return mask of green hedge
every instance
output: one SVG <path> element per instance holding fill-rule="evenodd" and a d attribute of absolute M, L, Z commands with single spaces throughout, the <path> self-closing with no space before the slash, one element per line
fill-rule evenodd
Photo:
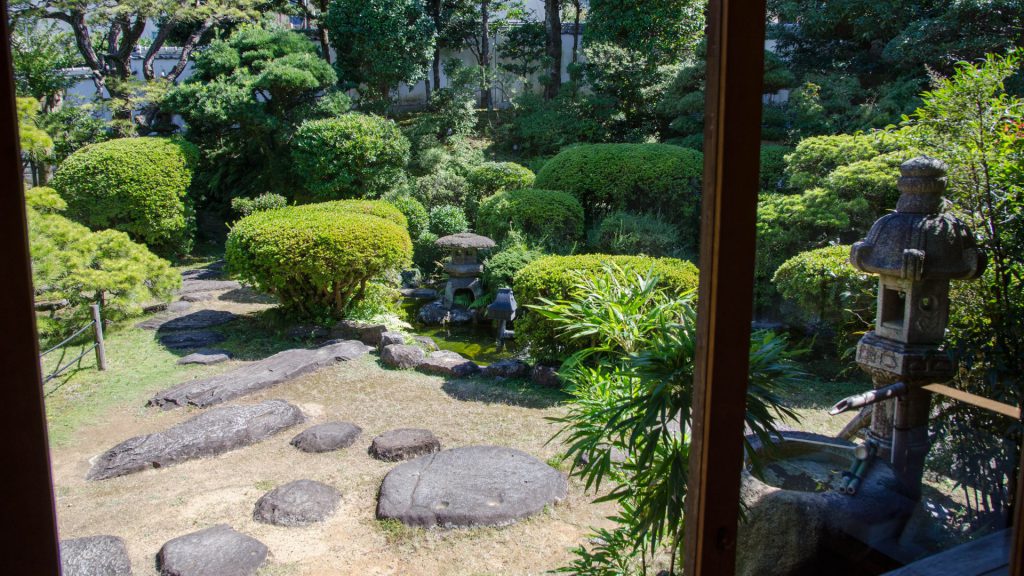
<path fill-rule="evenodd" d="M 349 113 L 338 117 L 305 121 L 299 127 L 292 141 L 292 155 L 294 172 L 309 196 L 322 199 L 343 198 L 375 198 L 389 192 L 404 180 L 404 169 L 409 159 L 409 142 L 393 121 L 376 116 L 356 113 Z"/>
<path fill-rule="evenodd" d="M 521 189 L 500 192 L 485 199 L 480 205 L 477 223 L 477 232 L 500 243 L 505 239 L 511 230 L 518 230 L 537 244 L 542 244 L 556 252 L 566 251 L 582 238 L 584 215 L 580 203 L 570 194 L 558 191 L 535 189 Z"/>
<path fill-rule="evenodd" d="M 575 146 L 564 150 L 545 164 L 538 174 L 535 183 L 537 188 L 568 192 L 577 198 L 583 207 L 588 225 L 592 225 L 602 214 L 616 210 L 657 213 L 680 227 L 681 240 L 690 248 L 696 246 L 699 229 L 700 190 L 703 167 L 703 155 L 700 151 L 667 144 L 593 144 Z"/>
<path fill-rule="evenodd" d="M 67 216 L 94 230 L 113 229 L 127 233 L 132 240 L 146 244 L 156 254 L 167 257 L 187 255 L 192 247 L 195 230 L 195 214 L 188 194 L 199 153 L 195 145 L 177 139 L 145 137 L 115 139 L 83 147 L 67 158 L 59 167 L 51 183 L 67 203 Z"/>
<path fill-rule="evenodd" d="M 384 203 L 349 204 L 338 202 L 289 207 L 257 213 L 237 221 L 228 235 L 225 256 L 229 270 L 244 281 L 277 296 L 283 306 L 308 317 L 343 316 L 347 308 L 361 300 L 367 282 L 388 272 L 400 269 L 408 263 L 412 254 L 412 244 L 400 213 L 393 207 Z M 401 222 L 372 215 L 372 204 L 381 204 L 398 214 Z M 367 209 L 364 213 L 353 211 L 353 207 Z"/>
<path fill-rule="evenodd" d="M 659 286 L 673 293 L 682 294 L 697 289 L 699 275 L 697 268 L 690 262 L 672 258 L 655 258 L 640 256 L 590 254 L 571 256 L 549 256 L 533 261 L 520 270 L 514 277 L 514 292 L 522 314 L 515 324 L 516 339 L 521 343 L 528 345 L 532 356 L 541 361 L 559 361 L 576 351 L 571 343 L 557 333 L 553 324 L 538 314 L 529 312 L 528 306 L 539 304 L 541 298 L 553 301 L 573 298 L 572 290 L 579 275 L 592 275 L 603 271 L 606 265 L 615 264 L 625 273 L 652 273 L 659 278 Z"/>
<path fill-rule="evenodd" d="M 411 196 L 405 195 L 398 195 L 387 198 L 387 201 L 400 211 L 405 217 L 407 222 L 407 226 L 410 236 L 414 240 L 419 238 L 422 233 L 428 229 L 429 223 L 429 218 L 427 210 L 421 203 Z"/>
<path fill-rule="evenodd" d="M 404 228 L 408 229 L 408 221 L 400 209 L 390 202 L 382 200 L 342 200 L 336 201 L 308 204 L 302 207 L 312 210 L 324 210 L 337 212 L 365 214 L 388 220 Z"/>
<path fill-rule="evenodd" d="M 536 177 L 530 169 L 512 162 L 485 162 L 470 170 L 467 179 L 469 185 L 475 189 L 477 196 L 483 198 L 505 190 L 512 190 L 532 187 Z"/>

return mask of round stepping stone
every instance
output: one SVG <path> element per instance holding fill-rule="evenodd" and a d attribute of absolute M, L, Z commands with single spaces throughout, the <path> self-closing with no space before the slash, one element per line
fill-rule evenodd
<path fill-rule="evenodd" d="M 354 424 L 343 422 L 332 422 L 313 426 L 298 434 L 289 443 L 302 451 L 312 453 L 318 453 L 336 450 L 348 447 L 361 435 L 362 429 Z"/>
<path fill-rule="evenodd" d="M 203 350 L 184 356 L 176 362 L 180 365 L 195 364 L 210 365 L 217 364 L 228 360 L 232 357 L 229 352 L 222 350 Z"/>
<path fill-rule="evenodd" d="M 385 477 L 380 490 L 377 513 L 379 519 L 396 519 L 410 526 L 431 527 L 465 527 L 506 525 L 541 511 L 545 506 L 559 502 L 566 497 L 568 485 L 566 477 L 543 462 L 521 451 L 497 446 L 473 446 L 446 450 L 398 465 Z"/>
<path fill-rule="evenodd" d="M 100 535 L 60 541 L 60 554 L 62 566 L 62 575 L 67 576 L 132 576 L 131 566 L 124 540 L 115 536 Z"/>
<path fill-rule="evenodd" d="M 375 458 L 386 461 L 400 461 L 440 451 L 441 447 L 440 442 L 430 430 L 406 428 L 392 430 L 376 437 L 372 442 L 369 452 Z"/>
<path fill-rule="evenodd" d="M 254 576 L 261 565 L 265 562 L 268 552 L 267 547 L 257 540 L 234 530 L 226 525 L 222 524 L 173 539 L 164 544 L 157 555 L 157 566 L 162 576 Z"/>
<path fill-rule="evenodd" d="M 426 355 L 423 349 L 418 346 L 399 344 L 391 344 L 383 348 L 381 355 L 381 362 L 386 366 L 401 369 L 410 369 L 414 368 L 424 361 Z"/>
<path fill-rule="evenodd" d="M 303 526 L 322 521 L 334 513 L 342 494 L 333 487 L 311 480 L 297 480 L 276 488 L 263 495 L 256 503 L 253 516 L 255 520 L 270 524 L 288 527 Z"/>

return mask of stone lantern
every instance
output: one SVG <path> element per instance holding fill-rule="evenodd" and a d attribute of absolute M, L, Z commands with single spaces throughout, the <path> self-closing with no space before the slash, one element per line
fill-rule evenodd
<path fill-rule="evenodd" d="M 483 295 L 483 289 L 480 277 L 484 267 L 478 258 L 478 251 L 494 248 L 496 243 L 489 238 L 468 232 L 440 237 L 434 244 L 438 247 L 451 250 L 451 257 L 444 267 L 449 276 L 443 299 L 444 306 L 448 309 L 452 308 L 456 293 L 460 291 L 469 291 L 475 300 Z"/>
<path fill-rule="evenodd" d="M 954 374 L 955 364 L 941 347 L 949 315 L 949 289 L 951 280 L 967 280 L 980 277 L 986 263 L 968 227 L 953 215 L 943 211 L 943 193 L 946 187 L 946 165 L 939 160 L 922 156 L 903 162 L 898 185 L 901 195 L 894 213 L 887 214 L 875 222 L 865 239 L 852 245 L 850 263 L 859 270 L 879 276 L 875 329 L 867 333 L 857 344 L 856 362 L 872 377 L 874 390 L 842 401 L 833 409 L 833 413 L 874 403 L 868 440 L 877 444 L 879 457 L 889 461 L 905 487 L 914 495 L 918 495 L 926 456 L 929 449 L 928 432 L 930 393 L 921 386 L 948 381 Z"/>

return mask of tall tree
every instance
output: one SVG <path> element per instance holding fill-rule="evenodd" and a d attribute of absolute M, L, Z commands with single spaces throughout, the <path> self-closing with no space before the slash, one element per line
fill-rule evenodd
<path fill-rule="evenodd" d="M 607 43 L 638 52 L 656 65 L 674 64 L 691 54 L 698 41 L 704 36 L 704 0 L 591 0 L 587 21 L 587 44 Z"/>
<path fill-rule="evenodd" d="M 467 45 L 467 40 L 472 34 L 472 28 L 476 19 L 476 5 L 475 0 L 427 0 L 426 10 L 434 25 L 436 36 L 431 63 L 431 74 L 432 84 L 428 79 L 426 83 L 429 101 L 431 85 L 435 90 L 442 88 L 441 81 L 442 50 L 455 51 L 463 48 Z"/>
<path fill-rule="evenodd" d="M 562 29 L 560 16 L 561 8 L 561 0 L 545 0 L 544 4 L 545 8 L 546 52 L 548 63 L 548 71 L 544 93 L 546 99 L 554 98 L 559 92 L 561 85 L 562 51 Z"/>
<path fill-rule="evenodd" d="M 15 21 L 12 28 L 11 47 L 16 89 L 19 96 L 30 96 L 41 103 L 41 112 L 46 113 L 58 108 L 62 92 L 71 86 L 75 81 L 61 70 L 79 64 L 81 61 L 74 49 L 69 33 L 60 29 L 56 23 L 40 23 L 28 20 Z"/>

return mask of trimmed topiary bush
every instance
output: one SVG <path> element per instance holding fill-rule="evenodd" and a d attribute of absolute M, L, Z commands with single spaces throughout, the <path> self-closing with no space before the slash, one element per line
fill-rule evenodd
<path fill-rule="evenodd" d="M 500 192 L 484 200 L 480 205 L 476 231 L 501 243 L 512 229 L 519 231 L 536 243 L 542 244 L 556 252 L 566 252 L 582 237 L 584 214 L 580 204 L 571 194 L 552 190 L 521 189 Z"/>
<path fill-rule="evenodd" d="M 404 228 L 408 228 L 407 220 L 401 211 L 390 202 L 382 200 L 342 200 L 304 205 L 309 209 L 315 209 L 338 212 L 365 214 L 388 220 Z"/>
<path fill-rule="evenodd" d="M 485 162 L 470 170 L 466 180 L 475 191 L 478 197 L 484 198 L 505 190 L 512 190 L 532 187 L 535 180 L 535 174 L 528 168 L 512 162 Z"/>
<path fill-rule="evenodd" d="M 564 150 L 545 164 L 538 174 L 535 183 L 537 188 L 568 192 L 577 198 L 583 207 L 588 225 L 592 225 L 602 214 L 616 210 L 656 213 L 679 226 L 682 242 L 689 247 L 695 247 L 699 230 L 700 190 L 704 156 L 699 151 L 667 144 L 593 144 L 575 146 Z"/>
<path fill-rule="evenodd" d="M 673 256 L 678 254 L 679 238 L 677 229 L 674 225 L 655 215 L 615 211 L 604 217 L 590 235 L 590 247 L 597 252 L 615 254 L 659 256 Z"/>
<path fill-rule="evenodd" d="M 127 233 L 131 239 L 145 244 L 156 254 L 167 257 L 187 255 L 192 248 L 195 229 L 195 217 L 191 200 L 188 194 L 198 157 L 198 150 L 194 145 L 178 139 L 143 137 L 116 139 L 90 145 L 75 152 L 60 165 L 52 181 L 53 186 L 67 203 L 67 216 L 94 230 L 113 229 Z"/>
<path fill-rule="evenodd" d="M 792 152 L 785 156 L 786 166 L 785 171 L 789 186 L 801 190 L 819 186 L 832 170 L 839 166 L 862 160 L 868 160 L 879 154 L 871 137 L 866 135 L 853 135 L 842 134 L 831 136 L 815 136 L 800 141 Z"/>
<path fill-rule="evenodd" d="M 384 274 L 402 268 L 412 257 L 412 245 L 401 214 L 385 202 L 354 204 L 369 209 L 373 203 L 384 205 L 400 217 L 402 222 L 352 210 L 353 204 L 341 202 L 288 207 L 257 213 L 237 221 L 228 235 L 225 256 L 229 270 L 244 281 L 263 291 L 276 295 L 284 307 L 313 318 L 340 317 L 364 296 L 367 282 Z"/>
<path fill-rule="evenodd" d="M 405 216 L 410 237 L 415 241 L 428 229 L 429 223 L 429 215 L 424 205 L 412 197 L 407 195 L 397 195 L 386 199 Z"/>
<path fill-rule="evenodd" d="M 529 346 L 530 354 L 540 361 L 559 361 L 576 351 L 574 344 L 558 334 L 554 324 L 528 307 L 540 304 L 542 298 L 550 301 L 567 300 L 573 297 L 572 291 L 579 275 L 591 275 L 602 272 L 609 263 L 616 266 L 625 274 L 643 274 L 651 272 L 660 279 L 659 286 L 677 295 L 696 290 L 698 283 L 698 270 L 692 263 L 672 258 L 655 258 L 640 256 L 590 254 L 573 256 L 548 256 L 534 261 L 522 268 L 514 277 L 514 292 L 521 311 L 525 311 L 515 323 L 516 340 Z"/>
<path fill-rule="evenodd" d="M 393 121 L 376 116 L 357 113 L 349 113 L 338 117 L 305 121 L 299 126 L 292 141 L 292 156 L 295 173 L 309 196 L 322 199 L 343 198 L 376 198 L 395 188 L 404 178 L 404 170 L 409 158 L 409 142 Z"/>
<path fill-rule="evenodd" d="M 440 205 L 431 209 L 429 213 L 429 230 L 439 237 L 465 232 L 469 229 L 469 222 L 464 211 L 457 206 L 451 205 Z"/>
<path fill-rule="evenodd" d="M 231 207 L 240 217 L 244 217 L 256 212 L 285 207 L 288 203 L 286 198 L 278 194 L 270 193 L 264 193 L 254 198 L 240 197 L 233 198 L 231 202 Z"/>
<path fill-rule="evenodd" d="M 498 289 L 502 287 L 512 287 L 515 274 L 527 265 L 545 255 L 542 251 L 530 248 L 523 243 L 515 243 L 491 255 L 485 262 L 481 279 L 485 287 L 492 296 L 496 295 Z"/>

